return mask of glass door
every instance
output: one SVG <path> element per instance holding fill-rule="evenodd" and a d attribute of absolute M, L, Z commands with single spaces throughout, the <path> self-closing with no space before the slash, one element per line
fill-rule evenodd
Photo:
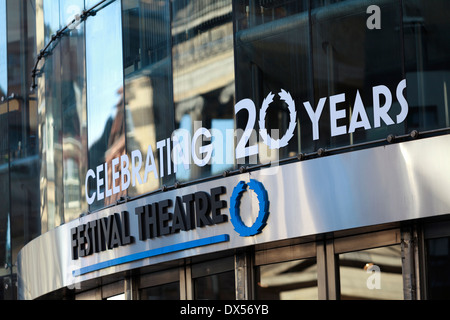
<path fill-rule="evenodd" d="M 384 231 L 367 233 L 361 235 L 335 239 L 333 244 L 334 254 L 336 261 L 336 287 L 337 291 L 336 298 L 344 300 L 404 300 L 404 295 L 401 235 L 400 231 L 396 229 Z"/>
<path fill-rule="evenodd" d="M 293 245 L 285 247 L 262 250 L 255 253 L 255 269 L 254 290 L 255 298 L 259 300 L 315 300 L 319 299 L 318 269 L 316 255 L 316 242 Z"/>
<path fill-rule="evenodd" d="M 424 226 L 424 241 L 423 246 L 424 252 L 423 256 L 424 280 L 424 290 L 425 299 L 430 300 L 446 300 L 450 299 L 450 221 L 429 224 Z"/>

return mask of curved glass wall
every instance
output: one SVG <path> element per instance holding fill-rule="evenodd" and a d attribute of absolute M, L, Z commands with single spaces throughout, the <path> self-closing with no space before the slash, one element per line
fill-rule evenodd
<path fill-rule="evenodd" d="M 159 151 L 155 148 L 159 145 L 163 155 L 167 156 L 167 140 L 175 129 L 172 87 L 171 43 L 170 24 L 170 3 L 166 1 L 146 1 L 122 0 L 123 33 L 124 45 L 123 56 L 126 127 L 127 152 L 133 167 L 140 168 L 139 173 L 132 177 L 128 193 L 130 197 L 141 195 L 158 189 L 165 184 L 173 185 L 174 178 L 167 174 L 172 168 L 167 166 L 167 161 L 161 161 Z M 144 168 L 147 163 L 152 166 L 150 171 Z M 161 170 L 165 174 L 160 174 Z"/>
<path fill-rule="evenodd" d="M 17 271 L 15 265 L 18 253 L 23 246 L 36 237 L 41 234 L 39 208 L 39 174 L 37 109 L 35 92 L 30 92 L 31 80 L 30 75 L 34 64 L 36 43 L 35 32 L 35 1 L 22 1 L 0 0 L 0 192 L 2 196 L 2 203 L 0 211 L 0 299 L 14 299 L 16 295 Z"/>
<path fill-rule="evenodd" d="M 185 0 L 163 1 L 123 0 L 69 0 L 61 1 L 39 0 L 37 4 L 37 42 L 39 50 L 45 47 L 55 33 L 84 10 L 96 9 L 51 44 L 50 51 L 41 62 L 38 75 L 39 117 L 41 149 L 41 211 L 43 231 L 83 214 L 175 185 L 221 175 L 224 171 L 237 169 L 243 165 L 259 164 L 316 152 L 319 148 L 330 149 L 370 142 L 380 143 L 389 135 L 406 137 L 412 130 L 425 131 L 449 127 L 448 100 L 449 47 L 444 34 L 450 27 L 446 17 L 450 4 L 443 0 L 428 4 L 424 0 L 378 1 L 278 0 Z"/>
<path fill-rule="evenodd" d="M 87 167 L 87 134 L 85 62 L 84 56 L 85 48 L 84 36 L 85 25 L 80 25 L 64 36 L 59 38 L 50 46 L 48 55 L 40 68 L 39 87 L 39 117 L 41 133 L 40 147 L 41 157 L 41 197 L 42 231 L 49 230 L 61 224 L 76 218 L 88 210 L 85 201 L 81 201 L 84 196 L 84 173 Z M 45 0 L 41 3 L 43 10 L 39 12 L 43 21 L 43 32 L 39 34 L 38 45 L 48 44 L 57 31 L 66 25 L 73 15 L 81 12 L 84 8 L 84 1 L 76 0 L 55 1 Z"/>
<path fill-rule="evenodd" d="M 90 187 L 89 193 L 96 193 L 96 198 L 91 204 L 90 210 L 94 210 L 114 203 L 122 196 L 126 195 L 126 191 L 117 186 L 118 182 L 114 178 L 113 173 L 120 169 L 118 159 L 126 153 L 125 129 L 123 95 L 122 39 L 121 10 L 121 1 L 105 1 L 99 9 L 95 16 L 86 20 L 86 64 L 87 96 L 89 169 L 95 169 L 98 184 Z M 96 0 L 87 0 L 85 8 L 91 8 L 100 2 Z"/>
<path fill-rule="evenodd" d="M 265 163 L 319 150 L 382 141 L 390 134 L 407 136 L 412 130 L 427 131 L 449 127 L 448 92 L 450 77 L 450 45 L 448 41 L 450 1 L 444 0 L 361 1 L 357 0 L 50 0 L 0 0 L 0 189 L 4 202 L 0 209 L 0 266 L 6 266 L 0 273 L 0 299 L 14 296 L 14 262 L 21 247 L 37 236 L 84 214 L 173 185 L 221 175 L 224 171 L 238 169 L 241 165 Z"/>
<path fill-rule="evenodd" d="M 234 116 L 233 107 L 235 103 L 235 88 L 232 9 L 232 0 L 177 0 L 172 2 L 172 54 L 173 76 L 173 90 L 175 109 L 175 123 L 179 138 L 191 141 L 190 145 L 191 153 L 189 165 L 178 165 L 176 176 L 178 181 L 187 181 L 222 173 L 234 165 L 233 156 L 232 132 L 234 128 Z M 184 143 L 184 151 L 188 149 Z M 201 132 L 200 137 L 195 134 Z"/>

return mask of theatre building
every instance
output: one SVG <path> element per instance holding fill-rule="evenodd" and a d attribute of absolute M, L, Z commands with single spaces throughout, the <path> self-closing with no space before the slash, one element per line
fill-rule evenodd
<path fill-rule="evenodd" d="M 450 0 L 0 0 L 0 249 L 0 300 L 99 300 L 110 299 L 137 300 L 328 300 L 351 299 L 426 300 L 450 298 L 450 119 L 449 106 L 450 74 Z"/>

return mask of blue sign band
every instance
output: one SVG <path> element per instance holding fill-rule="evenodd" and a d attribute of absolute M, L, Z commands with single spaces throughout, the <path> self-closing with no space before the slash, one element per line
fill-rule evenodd
<path fill-rule="evenodd" d="M 230 236 L 227 234 L 200 239 L 159 248 L 137 253 L 122 257 L 99 263 L 76 270 L 73 271 L 73 276 L 80 276 L 92 272 L 115 266 L 126 263 L 137 261 L 143 259 L 190 249 L 211 245 L 230 241 Z"/>

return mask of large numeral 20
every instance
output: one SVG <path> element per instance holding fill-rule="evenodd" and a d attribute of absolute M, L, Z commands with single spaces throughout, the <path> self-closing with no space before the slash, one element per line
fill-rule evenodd
<path fill-rule="evenodd" d="M 280 98 L 287 103 L 290 114 L 290 125 L 285 135 L 281 139 L 275 140 L 269 135 L 265 127 L 265 120 L 268 108 L 273 99 L 274 96 L 271 92 L 264 101 L 260 114 L 260 119 L 259 123 L 260 129 L 260 134 L 264 142 L 270 149 L 275 150 L 279 149 L 288 145 L 289 141 L 292 139 L 296 126 L 296 115 L 295 104 L 292 98 L 288 92 L 282 90 L 279 94 Z M 242 136 L 238 142 L 236 148 L 236 159 L 239 159 L 250 156 L 257 155 L 259 151 L 258 145 L 251 145 L 247 146 L 254 128 L 256 121 L 256 107 L 253 101 L 249 99 L 243 99 L 235 105 L 235 116 L 243 109 L 247 110 L 248 114 L 248 120 Z"/>

